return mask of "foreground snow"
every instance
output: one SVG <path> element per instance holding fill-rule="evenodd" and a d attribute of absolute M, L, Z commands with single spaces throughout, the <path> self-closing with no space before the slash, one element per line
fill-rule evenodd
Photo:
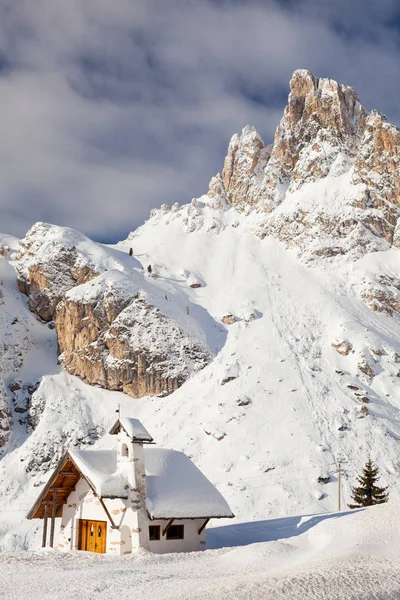
<path fill-rule="evenodd" d="M 0 554 L 0 579 L 2 583 L 1 596 L 4 600 L 32 598 L 59 600 L 105 598 L 109 600 L 133 597 L 137 600 L 200 599 L 264 600 L 273 599 L 329 600 L 396 599 L 400 597 L 400 519 L 397 504 L 359 511 L 304 517 L 296 517 L 215 528 L 208 532 L 208 544 L 217 548 L 203 553 L 156 555 L 143 553 L 127 558 L 106 557 L 87 553 L 62 554 L 54 551 L 10 553 Z M 249 544 L 241 547 L 232 547 L 239 544 Z M 221 548 L 225 544 L 232 546 Z"/>

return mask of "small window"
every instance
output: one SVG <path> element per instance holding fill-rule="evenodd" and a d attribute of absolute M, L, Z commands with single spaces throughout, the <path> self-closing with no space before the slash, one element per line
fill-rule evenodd
<path fill-rule="evenodd" d="M 152 525 L 154 526 L 149 526 L 149 537 L 150 541 L 153 541 L 160 540 L 160 526 L 158 526 Z"/>
<path fill-rule="evenodd" d="M 171 525 L 167 531 L 166 536 L 166 540 L 171 540 L 184 539 L 184 525 Z"/>
<path fill-rule="evenodd" d="M 122 457 L 128 457 L 129 455 L 128 448 L 129 447 L 125 444 L 122 445 L 121 453 Z"/>

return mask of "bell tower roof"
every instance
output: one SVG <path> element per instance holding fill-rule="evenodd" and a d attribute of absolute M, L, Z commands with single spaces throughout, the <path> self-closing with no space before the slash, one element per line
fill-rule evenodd
<path fill-rule="evenodd" d="M 109 432 L 112 435 L 118 434 L 122 429 L 133 442 L 146 443 L 152 443 L 153 439 L 143 425 L 138 419 L 126 417 L 120 417 L 115 423 L 112 427 Z"/>

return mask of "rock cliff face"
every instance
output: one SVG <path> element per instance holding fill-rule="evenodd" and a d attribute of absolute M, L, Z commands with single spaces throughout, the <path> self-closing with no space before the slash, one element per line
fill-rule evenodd
<path fill-rule="evenodd" d="M 220 198 L 241 209 L 252 207 L 259 211 L 273 214 L 266 216 L 260 230 L 261 235 L 274 235 L 286 244 L 298 247 L 301 254 L 329 257 L 349 253 L 360 256 L 365 251 L 381 250 L 398 243 L 400 209 L 400 134 L 398 129 L 387 122 L 384 116 L 373 110 L 368 116 L 353 89 L 328 79 L 316 78 L 307 70 L 298 70 L 292 75 L 288 104 L 276 132 L 272 146 L 265 146 L 260 136 L 253 127 L 244 127 L 241 136 L 234 135 L 230 143 L 221 178 Z M 216 192 L 215 179 L 211 194 L 215 202 Z M 304 186 L 315 183 L 314 187 L 307 187 L 308 195 Z"/>
<path fill-rule="evenodd" d="M 282 202 L 287 191 L 294 191 L 305 183 L 325 177 L 331 173 L 337 175 L 343 173 L 349 165 L 349 160 L 355 156 L 359 142 L 365 127 L 366 113 L 353 89 L 328 79 L 318 79 L 307 70 L 299 70 L 294 73 L 290 82 L 290 92 L 287 106 L 282 119 L 276 131 L 273 145 L 265 147 L 261 138 L 253 127 L 245 127 L 241 136 L 234 135 L 230 143 L 222 174 L 224 185 L 232 204 L 238 205 L 249 204 L 260 204 L 268 213 Z"/>
<path fill-rule="evenodd" d="M 184 334 L 174 321 L 162 314 L 159 308 L 151 304 L 143 292 L 133 289 L 131 281 L 124 281 L 124 275 L 107 273 L 90 284 L 77 288 L 67 295 L 57 308 L 56 323 L 61 360 L 68 371 L 91 384 L 126 393 L 135 397 L 173 392 L 186 380 L 190 373 L 206 366 L 212 357 L 208 349 L 197 341 Z"/>
<path fill-rule="evenodd" d="M 31 311 L 36 313 L 43 321 L 50 321 L 54 318 L 57 305 L 68 290 L 97 276 L 94 266 L 85 254 L 77 249 L 77 243 L 87 240 L 85 236 L 69 230 L 42 223 L 36 223 L 28 232 L 25 238 L 21 240 L 16 265 L 18 276 L 18 283 L 20 290 L 28 296 L 28 305 Z"/>
<path fill-rule="evenodd" d="M 397 243 L 394 236 L 396 226 L 400 221 L 400 130 L 388 123 L 385 117 L 376 111 L 372 111 L 367 120 L 363 138 L 354 165 L 354 172 L 352 182 L 356 184 L 361 183 L 367 186 L 367 191 L 364 197 L 363 209 L 369 207 L 381 212 L 381 216 L 373 220 L 371 224 L 376 235 L 384 236 L 389 243 Z"/>
<path fill-rule="evenodd" d="M 186 334 L 174 319 L 166 316 L 157 304 L 162 299 L 166 305 L 165 294 L 154 289 L 150 295 L 145 291 L 153 286 L 151 277 L 144 277 L 142 267 L 134 258 L 101 246 L 78 232 L 38 222 L 21 242 L 16 258 L 16 265 L 20 290 L 27 295 L 29 308 L 43 321 L 55 320 L 61 362 L 69 372 L 92 384 L 112 390 L 121 390 L 135 397 L 171 392 L 182 384 L 192 372 L 205 366 L 213 358 L 207 347 L 192 336 Z"/>

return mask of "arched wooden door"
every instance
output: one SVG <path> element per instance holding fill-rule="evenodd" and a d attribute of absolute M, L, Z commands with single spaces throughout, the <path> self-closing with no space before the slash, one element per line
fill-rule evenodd
<path fill-rule="evenodd" d="M 82 518 L 79 522 L 79 538 L 78 549 L 98 553 L 106 553 L 106 545 L 107 523 L 104 521 L 100 521 L 84 520 Z"/>

